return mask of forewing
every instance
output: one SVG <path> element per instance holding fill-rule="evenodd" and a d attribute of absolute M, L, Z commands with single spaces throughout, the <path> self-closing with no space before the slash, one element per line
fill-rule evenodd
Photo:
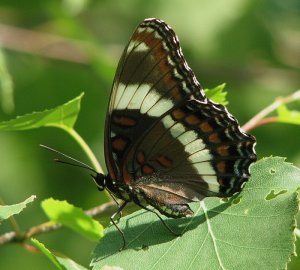
<path fill-rule="evenodd" d="M 205 99 L 201 88 L 192 71 L 188 66 L 182 54 L 177 37 L 171 28 L 162 21 L 155 19 L 147 19 L 138 26 L 133 35 L 121 58 L 114 81 L 107 117 L 106 122 L 106 136 L 105 149 L 106 163 L 111 177 L 117 181 L 125 181 L 127 184 L 131 182 L 131 172 L 123 169 L 128 161 L 128 152 L 133 148 L 136 143 L 144 138 L 151 128 L 156 123 L 171 109 L 182 104 L 193 96 L 201 101 Z"/>

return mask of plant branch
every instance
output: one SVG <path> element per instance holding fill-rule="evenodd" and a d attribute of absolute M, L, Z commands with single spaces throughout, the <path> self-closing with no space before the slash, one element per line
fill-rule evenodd
<path fill-rule="evenodd" d="M 253 129 L 264 124 L 275 122 L 278 122 L 278 117 L 273 117 L 265 118 L 267 115 L 274 111 L 279 107 L 284 104 L 285 104 L 289 103 L 298 99 L 300 99 L 300 89 L 292 94 L 286 97 L 279 97 L 271 104 L 265 108 L 257 114 L 245 124 L 242 128 L 247 132 L 248 132 Z"/>
<path fill-rule="evenodd" d="M 22 243 L 26 240 L 32 237 L 40 234 L 49 232 L 57 230 L 61 228 L 63 226 L 60 224 L 54 223 L 51 221 L 49 221 L 30 228 L 26 231 L 22 233 L 17 233 L 14 231 L 8 232 L 2 235 L 0 235 L 0 245 L 3 245 L 9 243 Z M 95 217 L 101 214 L 102 215 L 105 213 L 112 213 L 117 210 L 117 206 L 115 202 L 109 202 L 90 209 L 84 212 L 91 217 Z"/>
<path fill-rule="evenodd" d="M 18 28 L 13 26 L 9 26 L 4 24 L 0 24 L 0 39 L 1 47 L 18 51 L 30 53 L 40 55 L 45 57 L 78 63 L 85 64 L 89 64 L 90 62 L 89 56 L 87 52 L 88 50 L 88 46 L 92 46 L 89 43 L 73 39 L 61 37 L 61 36 L 28 30 Z"/>

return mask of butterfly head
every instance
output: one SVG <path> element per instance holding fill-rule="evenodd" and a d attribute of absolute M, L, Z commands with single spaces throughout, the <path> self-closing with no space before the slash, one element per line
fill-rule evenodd
<path fill-rule="evenodd" d="M 105 174 L 97 173 L 96 175 L 92 175 L 91 173 L 91 175 L 95 182 L 97 186 L 99 191 L 103 191 L 106 187 L 107 181 L 107 176 L 103 175 Z"/>

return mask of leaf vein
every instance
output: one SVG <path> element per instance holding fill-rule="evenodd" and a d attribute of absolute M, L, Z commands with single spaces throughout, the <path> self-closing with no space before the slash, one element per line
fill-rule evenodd
<path fill-rule="evenodd" d="M 225 270 L 225 268 L 220 257 L 219 252 L 217 246 L 216 240 L 217 240 L 212 230 L 212 229 L 209 218 L 207 213 L 207 209 L 203 200 L 202 202 L 201 200 L 200 204 L 202 208 L 205 215 L 207 225 L 209 233 L 212 239 L 213 243 L 213 244 L 217 258 L 218 261 L 221 268 L 221 269 Z"/>
<path fill-rule="evenodd" d="M 204 239 L 202 244 L 199 249 L 196 253 L 194 257 L 191 261 L 189 266 L 187 270 L 191 269 L 191 268 L 193 264 L 196 259 L 196 258 L 200 252 L 204 245 L 204 242 L 205 244 L 207 238 L 209 234 L 209 233 L 208 231 Z"/>
<path fill-rule="evenodd" d="M 217 241 L 222 242 L 231 246 L 233 246 L 239 248 L 251 249 L 262 250 L 280 251 L 291 251 L 288 249 L 275 248 L 261 247 L 248 246 L 238 245 L 234 244 L 223 240 L 219 239 L 216 238 Z"/>

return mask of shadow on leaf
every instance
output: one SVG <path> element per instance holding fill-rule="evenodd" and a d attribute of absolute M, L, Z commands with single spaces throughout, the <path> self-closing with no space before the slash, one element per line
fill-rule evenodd
<path fill-rule="evenodd" d="M 195 213 L 194 217 L 190 217 L 175 219 L 164 218 L 165 221 L 170 228 L 174 231 L 182 234 L 182 236 L 175 236 L 171 234 L 157 217 L 153 213 L 142 210 L 136 212 L 121 219 L 118 225 L 125 234 L 126 244 L 125 250 L 120 252 L 126 252 L 130 249 L 142 252 L 147 252 L 148 249 L 153 246 L 172 241 L 182 241 L 185 237 L 185 232 L 197 229 L 202 229 L 197 227 L 205 222 L 206 218 L 198 203 L 191 204 L 191 206 Z M 97 246 L 94 255 L 94 263 L 117 253 L 122 245 L 122 238 L 120 234 L 114 226 L 111 226 L 105 230 L 105 235 Z M 231 199 L 211 209 L 208 212 L 209 219 L 211 219 L 232 205 Z"/>

